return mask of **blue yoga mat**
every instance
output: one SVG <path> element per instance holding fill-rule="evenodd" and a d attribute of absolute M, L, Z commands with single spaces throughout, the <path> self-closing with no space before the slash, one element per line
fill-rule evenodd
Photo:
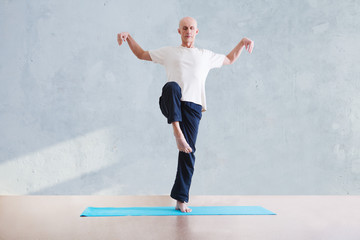
<path fill-rule="evenodd" d="M 203 206 L 201 207 L 190 207 L 193 211 L 190 213 L 183 213 L 173 207 L 142 207 L 120 208 L 109 208 L 87 207 L 80 217 L 98 217 L 121 216 L 168 216 L 191 215 L 276 215 L 276 214 L 260 206 Z"/>

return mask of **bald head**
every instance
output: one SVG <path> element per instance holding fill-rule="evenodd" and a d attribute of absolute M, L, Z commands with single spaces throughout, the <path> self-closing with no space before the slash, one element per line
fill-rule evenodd
<path fill-rule="evenodd" d="M 181 19 L 179 23 L 179 28 L 183 28 L 181 27 L 185 25 L 191 26 L 195 26 L 196 29 L 197 27 L 197 22 L 194 18 L 190 17 L 185 17 Z"/>

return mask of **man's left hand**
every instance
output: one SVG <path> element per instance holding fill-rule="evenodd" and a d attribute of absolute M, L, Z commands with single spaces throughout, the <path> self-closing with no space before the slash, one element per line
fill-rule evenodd
<path fill-rule="evenodd" d="M 254 42 L 251 40 L 247 38 L 243 38 L 241 41 L 245 47 L 248 52 L 251 53 L 254 47 Z"/>

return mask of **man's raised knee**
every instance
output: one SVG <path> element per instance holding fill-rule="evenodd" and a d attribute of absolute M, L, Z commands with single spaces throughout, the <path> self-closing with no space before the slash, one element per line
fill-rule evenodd
<path fill-rule="evenodd" d="M 178 83 L 174 82 L 167 82 L 164 87 L 165 92 L 166 91 L 170 91 L 174 93 L 180 93 L 181 95 L 181 89 Z"/>

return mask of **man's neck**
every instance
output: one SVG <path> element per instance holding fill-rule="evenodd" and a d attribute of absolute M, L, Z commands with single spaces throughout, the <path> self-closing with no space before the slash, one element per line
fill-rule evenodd
<path fill-rule="evenodd" d="M 181 46 L 188 48 L 194 48 L 195 46 L 194 47 L 194 42 L 191 42 L 187 43 L 183 42 Z"/>

